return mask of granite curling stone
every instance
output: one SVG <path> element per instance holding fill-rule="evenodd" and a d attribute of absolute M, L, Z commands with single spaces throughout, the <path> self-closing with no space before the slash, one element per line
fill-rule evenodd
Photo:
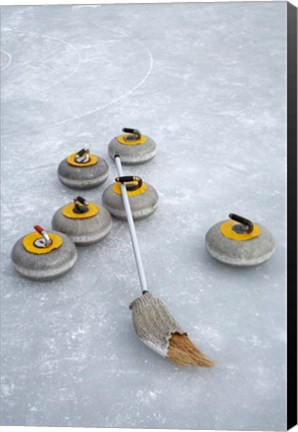
<path fill-rule="evenodd" d="M 87 202 L 83 197 L 79 196 L 74 199 L 74 202 L 58 209 L 55 213 L 52 220 L 52 225 L 53 229 L 59 231 L 68 235 L 76 245 L 90 245 L 98 242 L 108 235 L 110 233 L 112 226 L 112 219 L 109 212 L 102 206 L 99 206 L 91 202 Z"/>
<path fill-rule="evenodd" d="M 14 268 L 24 277 L 40 281 L 45 281 L 54 279 L 67 273 L 74 265 L 77 259 L 77 251 L 74 242 L 64 234 L 59 232 L 46 232 L 41 226 L 35 225 L 35 232 L 30 233 L 17 241 L 14 246 L 11 253 L 11 257 Z"/>
<path fill-rule="evenodd" d="M 159 199 L 157 191 L 150 185 L 143 182 L 141 178 L 136 176 L 123 176 L 115 179 L 116 183 L 112 184 L 104 191 L 102 199 L 105 206 L 114 217 L 123 220 L 127 220 L 126 212 L 124 207 L 120 185 L 120 181 L 126 185 L 130 205 L 134 220 L 140 220 L 145 218 L 152 214 L 157 208 Z"/>
<path fill-rule="evenodd" d="M 130 165 L 140 164 L 146 162 L 150 160 L 155 156 L 156 152 L 156 143 L 149 137 L 141 134 L 141 132 L 135 129 L 123 128 L 122 130 L 124 134 L 116 137 L 111 141 L 108 148 L 108 152 L 111 158 L 114 159 L 116 155 L 119 155 L 123 164 L 132 164 Z"/>
<path fill-rule="evenodd" d="M 78 152 L 72 154 L 60 163 L 58 169 L 58 178 L 63 184 L 71 188 L 83 190 L 94 188 L 104 183 L 108 176 L 109 168 L 106 161 L 98 156 L 90 153 L 88 148 L 83 148 Z"/>
<path fill-rule="evenodd" d="M 274 252 L 275 248 L 275 242 L 273 237 L 266 227 L 260 224 L 253 223 L 247 219 L 234 214 L 229 214 L 230 220 L 222 221 L 213 226 L 206 234 L 206 246 L 207 250 L 212 257 L 223 263 L 233 266 L 246 267 L 258 265 L 270 259 Z"/>

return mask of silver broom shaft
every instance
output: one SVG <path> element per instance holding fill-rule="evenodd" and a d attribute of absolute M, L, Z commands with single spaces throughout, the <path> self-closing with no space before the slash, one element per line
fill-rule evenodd
<path fill-rule="evenodd" d="M 140 252 L 132 214 L 126 187 L 123 183 L 120 182 L 121 189 L 123 202 L 126 213 L 133 249 L 136 263 L 140 282 L 143 293 L 148 291 L 147 288 L 147 283 L 145 275 L 141 256 Z M 122 166 L 120 156 L 116 155 L 115 160 L 119 178 L 123 176 Z"/>

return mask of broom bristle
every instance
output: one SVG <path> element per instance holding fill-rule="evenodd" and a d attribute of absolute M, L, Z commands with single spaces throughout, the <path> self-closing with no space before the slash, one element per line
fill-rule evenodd
<path fill-rule="evenodd" d="M 210 367 L 214 366 L 214 362 L 206 357 L 192 342 L 187 335 L 178 333 L 173 333 L 170 338 L 167 356 L 170 360 L 180 366 L 185 367 L 192 365 L 206 367 Z"/>

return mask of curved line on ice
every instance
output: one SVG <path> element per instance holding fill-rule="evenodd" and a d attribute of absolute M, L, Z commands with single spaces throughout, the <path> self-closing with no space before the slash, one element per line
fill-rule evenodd
<path fill-rule="evenodd" d="M 31 32 L 13 29 L 7 29 L 4 31 L 8 31 L 16 33 L 26 34 L 30 34 L 39 36 L 43 38 L 52 40 L 57 41 L 69 47 L 76 53 L 78 60 L 77 64 L 74 68 L 70 73 L 63 76 L 63 78 L 46 87 L 36 90 L 37 93 L 41 92 L 46 91 L 51 88 L 58 85 L 63 82 L 70 78 L 74 73 L 76 73 L 80 66 L 82 61 L 80 53 L 77 48 L 76 49 L 73 45 L 66 41 L 60 38 L 54 37 L 44 34 L 35 32 Z M 13 100 L 23 99 L 29 96 L 22 96 L 24 97 L 19 97 Z"/>
<path fill-rule="evenodd" d="M 1 72 L 2 71 L 9 67 L 10 64 L 12 60 L 12 55 L 6 51 L 2 49 L 1 48 L 1 52 L 8 56 L 8 60 L 7 64 L 3 67 L 1 68 Z"/>
<path fill-rule="evenodd" d="M 146 52 L 149 58 L 149 67 L 146 73 L 142 79 L 132 88 L 121 95 L 114 98 L 108 102 L 93 109 L 85 112 L 84 114 L 75 116 L 74 117 L 59 121 L 55 123 L 42 126 L 37 129 L 31 129 L 24 131 L 16 133 L 11 134 L 3 135 L 3 137 L 17 136 L 18 135 L 25 134 L 30 132 L 34 132 L 38 131 L 52 127 L 52 128 L 65 123 L 83 118 L 95 113 L 114 104 L 119 101 L 127 97 L 136 91 L 139 87 L 143 85 L 148 78 L 152 70 L 153 66 L 153 57 L 150 51 L 142 42 L 137 39 L 128 37 L 122 33 L 118 32 L 121 36 L 124 36 L 134 41 L 140 45 Z M 55 40 L 58 40 L 58 38 L 49 37 Z"/>

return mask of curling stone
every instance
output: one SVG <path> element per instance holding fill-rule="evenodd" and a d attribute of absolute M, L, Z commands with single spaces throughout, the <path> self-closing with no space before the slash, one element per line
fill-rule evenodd
<path fill-rule="evenodd" d="M 48 233 L 41 227 L 37 225 L 33 227 L 37 231 L 30 233 L 17 241 L 12 249 L 11 258 L 15 269 L 24 277 L 36 280 L 43 281 L 50 280 L 61 276 L 70 270 L 77 260 L 77 252 L 73 241 L 64 234 L 59 232 L 52 232 Z"/>
<path fill-rule="evenodd" d="M 105 206 L 113 216 L 122 220 L 127 220 L 126 214 L 122 198 L 120 182 L 125 184 L 127 191 L 132 213 L 134 220 L 140 220 L 145 218 L 152 214 L 156 209 L 158 205 L 158 193 L 151 185 L 144 183 L 140 177 L 132 176 L 123 176 L 115 179 L 116 183 L 112 184 L 104 191 L 102 199 Z"/>
<path fill-rule="evenodd" d="M 112 226 L 112 219 L 108 211 L 103 207 L 86 201 L 83 197 L 79 196 L 74 199 L 74 202 L 58 209 L 53 216 L 52 223 L 53 229 L 67 234 L 76 245 L 90 245 L 98 242 L 108 235 L 110 233 Z"/>
<path fill-rule="evenodd" d="M 274 252 L 275 248 L 275 244 L 273 236 L 265 227 L 260 224 L 253 223 L 249 220 L 234 214 L 229 214 L 230 220 L 222 221 L 213 226 L 206 234 L 206 246 L 207 250 L 212 257 L 228 265 L 246 267 L 258 265 L 270 259 Z"/>
<path fill-rule="evenodd" d="M 141 134 L 141 132 L 135 129 L 123 128 L 122 130 L 125 134 L 115 137 L 110 143 L 108 148 L 108 152 L 111 158 L 114 159 L 116 155 L 120 156 L 123 164 L 132 164 L 130 165 L 138 164 L 149 161 L 155 156 L 156 152 L 156 144 L 151 138 Z"/>
<path fill-rule="evenodd" d="M 90 153 L 88 148 L 83 148 L 78 152 L 72 154 L 60 163 L 58 169 L 58 177 L 63 184 L 71 188 L 84 190 L 85 189 L 90 189 L 99 186 L 107 179 L 109 168 L 107 163 L 104 159 L 100 158 L 96 155 Z"/>

